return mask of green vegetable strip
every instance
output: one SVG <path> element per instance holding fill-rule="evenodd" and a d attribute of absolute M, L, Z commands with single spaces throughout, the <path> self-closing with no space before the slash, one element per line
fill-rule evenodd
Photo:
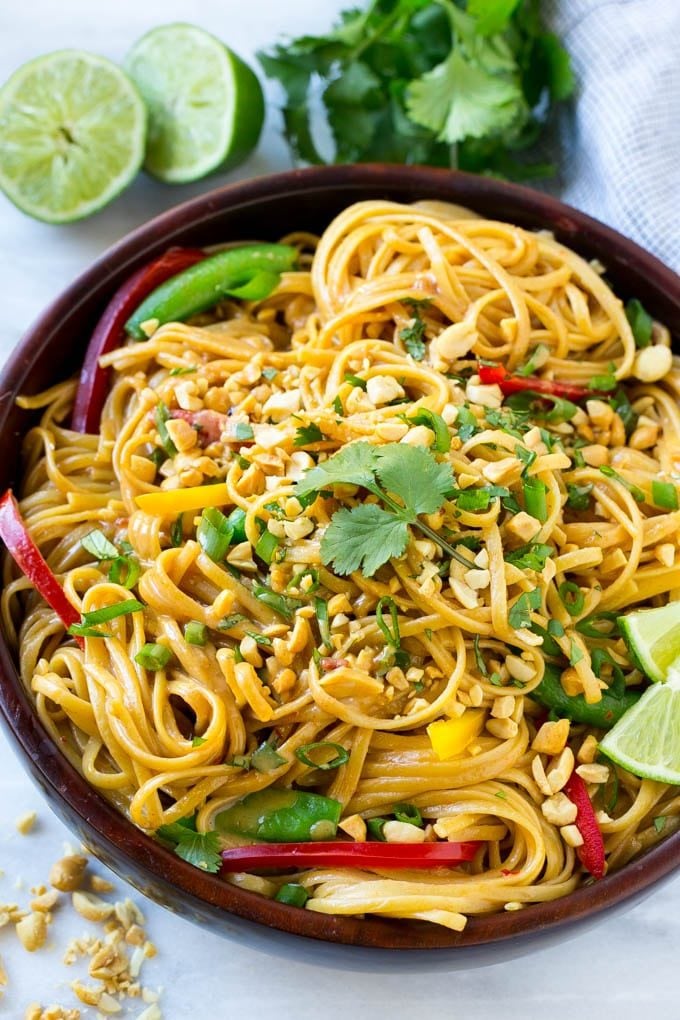
<path fill-rule="evenodd" d="M 315 597 L 314 602 L 314 606 L 322 644 L 330 651 L 333 649 L 332 638 L 330 630 L 328 607 L 327 603 L 322 597 Z"/>
<path fill-rule="evenodd" d="M 177 449 L 168 432 L 166 423 L 171 417 L 169 410 L 162 400 L 158 402 L 155 415 L 156 425 L 163 448 L 168 457 L 173 457 L 177 455 Z"/>
<path fill-rule="evenodd" d="M 263 560 L 266 564 L 270 565 L 276 557 L 277 552 L 280 546 L 280 541 L 270 530 L 264 530 L 255 547 L 255 552 L 258 557 Z"/>
<path fill-rule="evenodd" d="M 674 511 L 678 509 L 678 495 L 676 487 L 673 483 L 654 480 L 651 485 L 652 499 L 655 505 L 663 509 Z"/>
<path fill-rule="evenodd" d="M 538 520 L 543 524 L 547 519 L 547 505 L 546 498 L 547 488 L 544 482 L 537 478 L 533 477 L 524 479 L 523 484 L 523 489 L 526 512 Z"/>
<path fill-rule="evenodd" d="M 219 509 L 212 507 L 204 509 L 197 529 L 197 539 L 203 550 L 213 561 L 218 562 L 224 559 L 230 547 L 232 536 L 232 528 L 228 520 Z"/>
<path fill-rule="evenodd" d="M 181 322 L 194 315 L 213 307 L 224 297 L 231 295 L 248 300 L 260 300 L 273 291 L 280 273 L 293 269 L 297 256 L 297 250 L 291 246 L 275 244 L 258 244 L 229 249 L 204 260 L 178 274 L 156 288 L 141 304 L 125 324 L 126 332 L 135 339 L 142 341 L 148 338 L 141 325 L 152 319 L 161 324 L 173 321 Z"/>
<path fill-rule="evenodd" d="M 599 702 L 592 704 L 587 703 L 583 695 L 571 696 L 566 694 L 560 680 L 561 670 L 550 664 L 546 664 L 544 676 L 540 684 L 531 692 L 530 697 L 560 717 L 602 729 L 610 729 L 639 698 L 642 692 L 638 690 L 627 689 L 621 697 L 617 697 L 605 690 Z"/>
<path fill-rule="evenodd" d="M 227 520 L 232 529 L 232 533 L 231 544 L 237 545 L 247 540 L 245 529 L 246 512 L 237 506 L 229 515 Z"/>
<path fill-rule="evenodd" d="M 119 617 L 143 610 L 144 605 L 136 599 L 122 602 L 83 614 L 80 624 L 73 624 L 68 630 L 69 634 L 89 636 L 83 632 L 102 623 L 108 622 Z"/>
<path fill-rule="evenodd" d="M 129 590 L 133 588 L 137 582 L 141 574 L 141 566 L 139 562 L 136 558 L 129 556 L 117 556 L 112 562 L 108 574 L 108 578 L 112 583 L 119 584 Z"/>
<path fill-rule="evenodd" d="M 218 832 L 230 833 L 271 842 L 302 842 L 317 839 L 333 838 L 343 808 L 339 801 L 316 794 L 302 791 L 270 787 L 250 794 L 216 816 L 215 825 Z"/>

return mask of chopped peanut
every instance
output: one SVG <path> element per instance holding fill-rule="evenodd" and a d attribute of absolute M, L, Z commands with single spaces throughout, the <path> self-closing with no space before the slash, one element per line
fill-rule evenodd
<path fill-rule="evenodd" d="M 363 818 L 359 814 L 354 814 L 342 820 L 338 823 L 338 827 L 350 836 L 357 842 L 365 842 L 367 838 L 367 827 Z"/>
<path fill-rule="evenodd" d="M 71 892 L 80 888 L 87 866 L 87 859 L 81 855 L 69 855 L 56 862 L 52 867 L 49 874 L 49 881 L 52 886 L 62 892 Z"/>
<path fill-rule="evenodd" d="M 578 827 L 574 824 L 571 824 L 561 827 L 560 832 L 563 839 L 567 845 L 576 848 L 583 845 L 584 840 Z"/>
<path fill-rule="evenodd" d="M 531 745 L 534 751 L 551 755 L 557 755 L 564 749 L 569 735 L 570 724 L 568 719 L 562 719 L 558 721 L 548 721 L 543 724 L 537 733 Z"/>
<path fill-rule="evenodd" d="M 542 813 L 548 822 L 559 827 L 573 823 L 576 819 L 578 811 L 576 806 L 564 793 L 556 793 L 544 801 L 541 806 Z"/>
<path fill-rule="evenodd" d="M 29 952 L 33 952 L 42 947 L 46 941 L 47 933 L 47 921 L 44 913 L 40 912 L 32 912 L 18 922 L 15 927 L 17 935 L 25 949 Z"/>
<path fill-rule="evenodd" d="M 585 763 L 578 766 L 576 769 L 577 774 L 587 783 L 600 784 L 606 783 L 609 778 L 610 771 L 607 765 L 595 763 Z"/>

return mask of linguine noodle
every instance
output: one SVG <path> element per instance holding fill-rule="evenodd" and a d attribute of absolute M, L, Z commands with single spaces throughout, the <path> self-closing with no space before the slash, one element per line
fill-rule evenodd
<path fill-rule="evenodd" d="M 302 234 L 285 239 L 300 248 L 300 270 L 283 274 L 275 293 L 259 303 L 223 302 L 212 314 L 159 327 L 145 343 L 132 342 L 104 356 L 112 380 L 99 435 L 80 435 L 66 426 L 77 383 L 73 379 L 20 403 L 43 414 L 25 438 L 21 509 L 33 537 L 73 604 L 84 614 L 136 596 L 145 609 L 107 622 L 107 638 L 87 637 L 83 651 L 66 635 L 59 619 L 6 559 L 1 618 L 18 651 L 23 682 L 47 731 L 84 778 L 148 833 L 195 814 L 198 832 L 213 830 L 216 816 L 244 795 L 272 786 L 315 790 L 342 803 L 342 828 L 354 838 L 365 838 L 365 821 L 391 816 L 398 803 L 417 807 L 429 839 L 480 841 L 472 863 L 430 872 L 316 868 L 286 878 L 230 877 L 270 897 L 283 882 L 299 881 L 310 894 L 306 909 L 333 914 L 370 914 L 427 920 L 461 931 L 468 916 L 557 899 L 585 881 L 572 813 L 555 799 L 573 768 L 582 766 L 605 843 L 607 869 L 616 868 L 679 825 L 680 801 L 674 789 L 594 761 L 600 729 L 576 722 L 555 727 L 533 693 L 542 682 L 547 657 L 561 663 L 563 691 L 596 706 L 617 673 L 630 688 L 644 683 L 610 619 L 626 607 L 662 604 L 680 594 L 679 512 L 654 506 L 651 483 L 676 476 L 680 454 L 680 369 L 669 366 L 667 330 L 654 324 L 658 371 L 643 370 L 623 305 L 595 266 L 542 232 L 534 233 L 442 203 L 396 204 L 371 200 L 346 209 L 318 239 Z M 342 575 L 323 559 L 321 543 L 335 511 L 374 501 L 354 485 L 301 502 L 295 486 L 309 469 L 355 442 L 431 447 L 435 433 L 417 415 L 426 408 L 446 424 L 451 449 L 431 454 L 451 467 L 459 493 L 494 485 L 507 493 L 465 510 L 451 497 L 424 519 L 435 534 L 447 536 L 466 563 L 447 557 L 436 541 L 411 528 L 407 550 L 376 570 Z M 571 416 L 507 409 L 498 386 L 480 383 L 478 364 L 500 362 L 513 373 L 535 358 L 535 374 L 582 385 L 604 376 L 620 403 L 596 393 Z M 181 491 L 213 484 L 223 485 L 222 510 L 243 509 L 246 538 L 217 563 L 196 538 L 201 509 L 178 512 Z M 109 561 L 97 561 L 80 543 L 97 528 L 142 565 L 133 593 L 109 578 Z M 439 757 L 426 727 L 436 721 L 474 718 L 480 724 L 453 756 Z M 314 742 L 332 742 L 350 753 L 344 765 L 325 771 L 303 763 L 294 752 Z M 394 607 L 403 657 L 396 659 L 375 611 L 380 600 Z M 179 453 L 157 464 L 159 402 L 170 410 L 169 431 Z M 147 641 L 171 651 L 170 663 L 154 671 L 134 660 Z M 543 482 L 544 520 L 525 512 L 526 478 Z M 279 758 L 264 771 L 238 765 L 267 739 Z M 258 596 L 254 580 L 293 602 L 289 619 Z M 531 544 L 551 547 L 542 563 L 512 562 L 512 552 Z M 208 628 L 205 645 L 188 644 L 183 627 L 192 620 Z M 162 513 L 140 509 L 139 496 L 167 493 Z M 265 531 L 276 541 L 270 565 L 254 552 Z M 328 633 L 319 630 L 318 599 L 328 607 Z M 521 618 L 517 600 L 534 591 L 527 616 Z M 423 837 L 392 828 L 402 839 Z"/>

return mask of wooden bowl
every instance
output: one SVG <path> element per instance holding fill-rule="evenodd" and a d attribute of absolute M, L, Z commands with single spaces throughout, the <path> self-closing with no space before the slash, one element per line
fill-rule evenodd
<path fill-rule="evenodd" d="M 141 265 L 173 244 L 205 245 L 242 239 L 274 239 L 293 230 L 322 231 L 334 215 L 354 201 L 369 199 L 413 200 L 440 199 L 467 205 L 486 216 L 555 232 L 556 237 L 587 257 L 601 260 L 618 295 L 638 297 L 655 316 L 680 336 L 680 280 L 677 275 L 631 241 L 598 222 L 544 194 L 491 179 L 431 168 L 360 165 L 304 169 L 257 179 L 218 189 L 177 207 L 137 229 L 103 255 L 52 304 L 21 341 L 3 371 L 0 383 L 0 492 L 20 478 L 20 441 L 34 417 L 15 406 L 16 394 L 37 392 L 57 382 L 78 367 L 93 327 L 113 290 Z M 495 962 L 572 934 L 576 926 L 597 919 L 616 906 L 629 906 L 680 864 L 680 833 L 671 836 L 615 874 L 560 899 L 515 912 L 472 918 L 462 934 L 424 923 L 372 918 L 331 917 L 287 906 L 238 888 L 189 865 L 142 833 L 120 814 L 70 766 L 42 727 L 17 675 L 15 661 L 0 634 L 0 715 L 23 763 L 47 797 L 52 808 L 107 865 L 155 901 L 214 930 L 252 939 L 257 930 L 251 923 L 308 938 L 358 947 L 410 950 L 451 967 Z M 280 949 L 282 939 L 269 930 L 265 945 Z"/>

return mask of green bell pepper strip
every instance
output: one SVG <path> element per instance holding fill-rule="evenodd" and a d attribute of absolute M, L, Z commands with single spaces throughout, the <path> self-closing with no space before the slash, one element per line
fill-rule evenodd
<path fill-rule="evenodd" d="M 294 267 L 298 251 L 292 246 L 270 243 L 228 249 L 205 259 L 172 277 L 152 291 L 142 302 L 126 322 L 125 329 L 132 338 L 143 341 L 149 338 L 141 327 L 147 321 L 156 320 L 159 325 L 172 321 L 182 321 L 212 307 L 227 295 L 247 300 L 261 300 L 272 292 L 281 273 Z"/>
<path fill-rule="evenodd" d="M 642 691 L 628 688 L 621 696 L 617 696 L 606 690 L 602 691 L 602 697 L 599 702 L 591 704 L 586 701 L 584 695 L 568 696 L 564 690 L 560 681 L 561 669 L 551 664 L 546 664 L 543 680 L 528 696 L 560 717 L 602 729 L 610 729 L 640 698 Z"/>
<path fill-rule="evenodd" d="M 339 801 L 316 794 L 294 790 L 271 787 L 248 795 L 215 817 L 215 828 L 220 832 L 241 835 L 269 842 L 299 842 L 333 838 L 343 808 Z"/>

